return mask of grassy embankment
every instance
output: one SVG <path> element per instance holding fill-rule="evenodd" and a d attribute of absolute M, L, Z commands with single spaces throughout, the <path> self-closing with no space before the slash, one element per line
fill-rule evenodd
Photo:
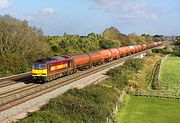
<path fill-rule="evenodd" d="M 172 56 L 168 56 L 167 60 L 166 58 L 163 65 L 162 66 L 161 73 L 160 77 L 161 85 L 168 88 L 168 89 L 172 89 L 178 91 L 176 90 L 180 90 L 180 57 Z"/>
<path fill-rule="evenodd" d="M 132 83 L 136 85 L 137 87 L 137 89 L 146 90 L 150 88 L 151 88 L 152 80 L 154 73 L 154 68 L 157 61 L 163 57 L 159 55 L 153 55 L 151 56 L 147 56 L 147 57 L 143 59 L 144 65 L 143 69 L 141 71 L 137 71 L 139 72 L 135 74 L 135 78 L 130 80 L 129 83 Z"/>
<path fill-rule="evenodd" d="M 124 109 L 120 112 L 118 113 L 117 120 L 118 123 L 179 123 L 180 119 L 179 114 L 180 116 L 180 101 L 175 99 L 167 99 L 152 97 L 145 97 L 131 96 L 127 96 L 126 99 L 126 105 Z"/>

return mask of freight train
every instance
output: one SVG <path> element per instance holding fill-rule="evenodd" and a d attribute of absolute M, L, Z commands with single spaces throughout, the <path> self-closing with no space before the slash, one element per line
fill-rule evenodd
<path fill-rule="evenodd" d="M 45 82 L 53 80 L 66 75 L 72 74 L 77 72 L 77 70 L 82 70 L 90 68 L 93 66 L 102 64 L 106 62 L 109 62 L 113 60 L 118 59 L 125 56 L 139 52 L 145 50 L 153 48 L 159 46 L 163 44 L 163 42 L 152 42 L 154 43 L 147 44 L 137 45 L 114 48 L 103 50 L 86 53 L 76 55 L 72 55 L 56 56 L 42 59 L 38 60 L 32 64 L 32 77 L 35 81 L 44 83 Z"/>

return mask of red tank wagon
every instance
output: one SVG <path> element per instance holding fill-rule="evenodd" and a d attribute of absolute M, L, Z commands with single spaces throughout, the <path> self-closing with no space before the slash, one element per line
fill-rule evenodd
<path fill-rule="evenodd" d="M 77 69 L 84 69 L 88 67 L 90 67 L 90 58 L 88 54 L 77 54 L 79 55 L 75 55 L 71 56 L 73 61 L 73 68 L 75 72 Z"/>
<path fill-rule="evenodd" d="M 141 47 L 142 45 L 142 50 L 146 50 L 148 48 L 146 44 L 142 44 Z"/>
<path fill-rule="evenodd" d="M 103 63 L 103 59 L 101 53 L 99 51 L 87 53 L 89 55 L 90 59 L 90 63 L 91 65 L 95 65 Z"/>
<path fill-rule="evenodd" d="M 136 45 L 134 45 L 135 52 L 139 52 L 139 47 Z"/>
<path fill-rule="evenodd" d="M 124 48 L 120 47 L 121 48 L 118 48 L 119 53 L 119 57 L 122 57 L 126 55 L 126 52 Z"/>
<path fill-rule="evenodd" d="M 142 52 L 142 46 L 141 45 L 137 45 L 140 52 L 141 50 Z"/>
<path fill-rule="evenodd" d="M 147 43 L 148 49 L 153 48 L 153 43 L 149 43 L 148 45 Z"/>
<path fill-rule="evenodd" d="M 158 46 L 158 42 L 154 42 L 153 45 L 153 47 L 157 47 Z"/>
<path fill-rule="evenodd" d="M 133 46 L 128 46 L 130 50 L 130 51 L 132 54 L 135 53 L 135 47 Z"/>
<path fill-rule="evenodd" d="M 111 61 L 112 59 L 112 54 L 110 50 L 103 50 L 99 51 L 101 53 L 101 57 L 102 57 L 104 62 Z"/>
<path fill-rule="evenodd" d="M 131 51 L 129 47 L 127 46 L 125 47 L 121 47 L 125 50 L 125 54 L 128 55 L 132 52 Z"/>
<path fill-rule="evenodd" d="M 156 43 L 158 43 L 158 46 L 162 45 L 162 42 L 161 41 Z"/>
<path fill-rule="evenodd" d="M 114 48 L 110 48 L 112 49 L 108 49 L 111 51 L 112 57 L 111 55 L 112 59 L 118 59 L 119 57 L 119 53 L 118 49 Z"/>

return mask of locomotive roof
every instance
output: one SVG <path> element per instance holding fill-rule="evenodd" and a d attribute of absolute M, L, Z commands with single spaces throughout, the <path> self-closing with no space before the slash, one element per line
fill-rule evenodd
<path fill-rule="evenodd" d="M 47 57 L 43 58 L 36 61 L 35 63 L 43 64 L 47 63 L 51 63 L 57 61 L 62 61 L 69 60 L 73 59 L 69 56 L 64 55 L 66 56 L 61 56 Z"/>

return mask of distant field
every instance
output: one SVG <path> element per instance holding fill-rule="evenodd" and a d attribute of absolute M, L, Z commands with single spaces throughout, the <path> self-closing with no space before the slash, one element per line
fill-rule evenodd
<path fill-rule="evenodd" d="M 161 74 L 160 78 L 162 86 L 165 86 L 171 89 L 180 90 L 180 57 L 170 56 L 164 61 L 164 64 L 162 66 Z"/>
<path fill-rule="evenodd" d="M 118 113 L 117 118 L 117 123 L 179 123 L 180 119 L 180 100 L 170 99 L 165 99 L 153 97 L 142 97 L 132 96 L 128 96 L 127 103 L 124 109 Z"/>

